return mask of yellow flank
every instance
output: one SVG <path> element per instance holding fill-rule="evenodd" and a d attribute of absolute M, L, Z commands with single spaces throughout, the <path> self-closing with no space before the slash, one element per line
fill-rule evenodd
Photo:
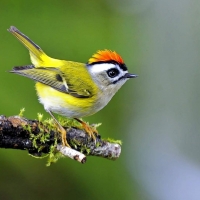
<path fill-rule="evenodd" d="M 67 112 L 74 112 L 70 114 L 72 118 L 73 117 L 80 117 L 91 115 L 94 113 L 92 111 L 95 105 L 96 99 L 96 97 L 94 96 L 90 98 L 77 98 L 72 96 L 72 95 L 60 92 L 49 86 L 38 82 L 36 84 L 36 90 L 39 97 L 39 100 L 48 108 L 46 109 L 51 108 L 52 111 L 57 113 L 61 113 L 65 116 L 69 116 Z"/>

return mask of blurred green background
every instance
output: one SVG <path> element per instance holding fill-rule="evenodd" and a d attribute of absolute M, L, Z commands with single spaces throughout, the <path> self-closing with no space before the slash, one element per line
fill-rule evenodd
<path fill-rule="evenodd" d="M 87 163 L 83 165 L 69 159 L 62 159 L 50 167 L 45 166 L 46 160 L 34 159 L 25 152 L 21 151 L 0 149 L 0 199 L 93 199 L 180 200 L 200 200 L 200 158 L 199 154 L 200 148 L 200 92 L 199 88 L 200 82 L 200 20 L 200 2 L 196 0 L 128 0 L 64 1 L 60 0 L 51 1 L 0 0 L 0 41 L 1 51 L 0 58 L 1 66 L 0 71 L 1 99 L 0 114 L 8 116 L 18 114 L 21 108 L 26 107 L 25 117 L 35 120 L 38 112 L 44 113 L 44 117 L 49 117 L 37 100 L 33 81 L 7 72 L 14 66 L 30 64 L 29 53 L 7 30 L 12 24 L 27 35 L 34 41 L 50 56 L 57 58 L 82 62 L 87 62 L 93 53 L 100 49 L 109 49 L 117 51 L 123 58 L 131 73 L 139 74 L 139 78 L 127 82 L 112 100 L 108 106 L 93 116 L 86 118 L 91 123 L 103 123 L 99 130 L 102 137 L 109 137 L 123 140 L 122 153 L 118 160 L 112 161 L 94 157 L 88 157 Z"/>

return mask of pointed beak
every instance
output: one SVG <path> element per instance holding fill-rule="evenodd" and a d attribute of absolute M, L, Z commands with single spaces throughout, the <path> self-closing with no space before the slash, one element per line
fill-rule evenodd
<path fill-rule="evenodd" d="M 124 77 L 127 78 L 135 78 L 139 76 L 135 74 L 134 74 L 126 73 Z"/>

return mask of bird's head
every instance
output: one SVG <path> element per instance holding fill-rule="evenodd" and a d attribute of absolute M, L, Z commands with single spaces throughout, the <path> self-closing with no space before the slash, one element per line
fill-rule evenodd
<path fill-rule="evenodd" d="M 101 90 L 110 90 L 111 93 L 115 93 L 128 79 L 137 77 L 137 75 L 128 73 L 128 69 L 120 55 L 115 52 L 116 51 L 106 50 L 99 50 L 90 58 L 87 64 L 87 68 L 93 79 Z"/>

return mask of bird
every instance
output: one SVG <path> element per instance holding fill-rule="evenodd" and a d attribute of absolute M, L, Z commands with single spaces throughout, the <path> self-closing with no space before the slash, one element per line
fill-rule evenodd
<path fill-rule="evenodd" d="M 138 75 L 129 73 L 127 67 L 122 58 L 116 51 L 112 51 L 107 49 L 99 50 L 85 63 L 56 59 L 48 56 L 40 47 L 24 34 L 12 25 L 8 30 L 12 34 L 29 50 L 30 58 L 32 64 L 23 66 L 16 66 L 9 72 L 30 78 L 36 82 L 35 87 L 39 102 L 43 105 L 46 112 L 48 112 L 53 119 L 61 135 L 62 145 L 70 147 L 67 141 L 67 132 L 65 130 L 54 116 L 53 113 L 66 117 L 74 119 L 81 123 L 87 134 L 95 141 L 98 132 L 95 130 L 85 122 L 79 118 L 90 116 L 96 113 L 107 105 L 112 98 L 125 82 L 131 78 L 136 78 Z"/>

